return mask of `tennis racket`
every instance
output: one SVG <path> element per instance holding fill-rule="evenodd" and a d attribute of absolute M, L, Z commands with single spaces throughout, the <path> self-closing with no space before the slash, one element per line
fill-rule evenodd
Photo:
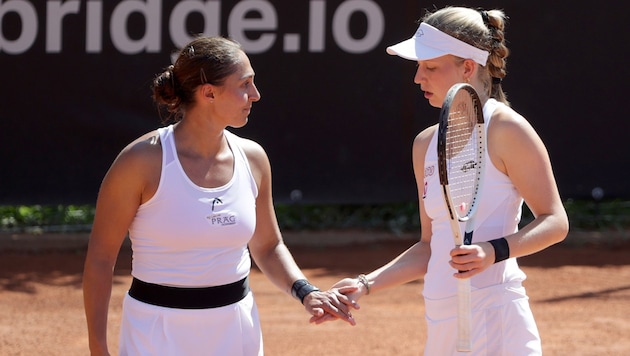
<path fill-rule="evenodd" d="M 458 83 L 451 87 L 447 93 L 441 109 L 438 130 L 438 158 L 439 176 L 444 198 L 450 219 L 455 245 L 468 245 L 472 243 L 475 215 L 478 204 L 483 179 L 486 144 L 482 105 L 478 95 L 473 87 L 464 83 Z M 470 279 L 457 279 L 458 287 L 458 328 L 457 351 L 468 352 L 472 350 L 471 329 L 471 294 Z M 460 222 L 465 222 L 465 231 L 462 235 Z"/>

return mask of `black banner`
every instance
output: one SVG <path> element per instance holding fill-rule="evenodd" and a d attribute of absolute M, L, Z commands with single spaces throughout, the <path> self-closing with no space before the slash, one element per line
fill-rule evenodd
<path fill-rule="evenodd" d="M 171 53 L 198 33 L 229 36 L 241 42 L 251 58 L 262 100 L 254 105 L 248 126 L 234 132 L 257 141 L 267 150 L 273 166 L 275 200 L 282 202 L 298 198 L 311 203 L 373 203 L 416 200 L 417 194 L 411 163 L 411 143 L 421 129 L 436 122 L 438 111 L 430 107 L 413 81 L 415 63 L 385 54 L 385 47 L 413 35 L 424 9 L 445 6 L 444 2 L 369 0 L 219 1 L 111 0 L 0 0 L 0 61 L 2 72 L 0 151 L 3 157 L 0 172 L 0 203 L 94 203 L 101 179 L 118 152 L 133 139 L 163 124 L 149 95 L 152 77 L 171 62 Z M 620 3 L 606 2 L 594 7 L 564 5 L 540 1 L 478 2 L 471 6 L 500 7 L 508 14 L 507 40 L 511 53 L 504 87 L 515 109 L 529 119 L 547 144 L 563 198 L 590 196 L 592 188 L 601 187 L 607 197 L 630 197 L 624 156 L 628 151 L 625 135 L 630 125 L 621 110 L 622 85 L 630 78 L 620 49 L 627 47 L 625 18 Z"/>

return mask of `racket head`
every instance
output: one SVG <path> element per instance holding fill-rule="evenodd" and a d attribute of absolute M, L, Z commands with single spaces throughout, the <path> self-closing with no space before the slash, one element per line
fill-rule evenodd
<path fill-rule="evenodd" d="M 438 166 L 440 183 L 443 188 L 444 199 L 452 220 L 467 221 L 476 211 L 481 190 L 485 161 L 486 140 L 482 104 L 478 94 L 471 85 L 464 83 L 459 83 L 452 86 L 447 93 L 441 109 L 438 128 Z"/>

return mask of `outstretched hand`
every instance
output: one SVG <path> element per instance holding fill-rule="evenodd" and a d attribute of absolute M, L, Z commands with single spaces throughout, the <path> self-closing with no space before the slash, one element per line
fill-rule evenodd
<path fill-rule="evenodd" d="M 357 288 L 355 285 L 341 288 L 332 288 L 327 291 L 316 291 L 308 294 L 304 299 L 304 304 L 305 308 L 312 316 L 311 321 L 320 319 L 331 320 L 341 319 L 354 326 L 356 323 L 350 310 L 352 308 L 359 309 L 359 305 L 345 294 L 354 292 Z"/>
<path fill-rule="evenodd" d="M 361 307 L 357 302 L 360 297 L 362 296 L 360 283 L 355 279 L 349 278 L 345 278 L 334 284 L 328 292 L 334 293 L 336 295 L 342 300 L 346 306 L 351 306 L 357 310 Z M 316 324 L 321 324 L 327 321 L 337 320 L 339 316 L 333 313 L 322 313 L 317 314 L 313 313 L 310 322 Z M 351 325 L 355 325 L 356 323 L 353 317 Z"/>

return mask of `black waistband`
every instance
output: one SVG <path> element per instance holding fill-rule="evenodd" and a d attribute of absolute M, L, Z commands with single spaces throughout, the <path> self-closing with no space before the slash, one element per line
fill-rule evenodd
<path fill-rule="evenodd" d="M 183 309 L 204 309 L 221 307 L 235 303 L 243 299 L 250 292 L 248 277 L 246 277 L 241 280 L 230 284 L 217 286 L 196 288 L 194 287 L 173 287 L 149 283 L 133 278 L 129 294 L 133 298 L 149 304 L 165 307 Z"/>

